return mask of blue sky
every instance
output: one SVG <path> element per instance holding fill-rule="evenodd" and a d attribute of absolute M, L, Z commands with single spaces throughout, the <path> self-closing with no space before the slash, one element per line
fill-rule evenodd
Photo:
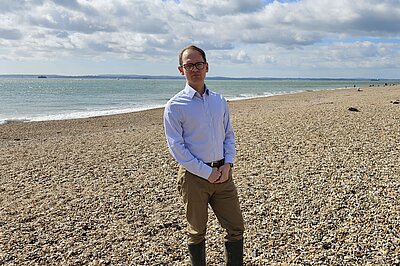
<path fill-rule="evenodd" d="M 250 77 L 311 77 L 400 78 L 400 4 L 399 0 L 308 0 L 286 1 L 244 0 L 163 0 L 95 0 L 22 0 L 18 1 L 0 0 L 0 74 L 59 74 L 63 75 L 114 74 L 177 75 L 177 56 L 180 49 L 189 44 L 196 44 L 206 50 L 210 67 L 209 76 Z"/>

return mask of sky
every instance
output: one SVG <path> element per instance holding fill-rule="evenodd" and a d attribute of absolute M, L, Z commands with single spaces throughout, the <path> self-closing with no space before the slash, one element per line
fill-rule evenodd
<path fill-rule="evenodd" d="M 43 0 L 0 0 L 0 74 L 45 74 L 78 75 L 113 74 L 167 75 L 177 76 L 178 55 L 181 48 L 191 43 L 205 49 L 209 65 L 209 76 L 247 77 L 334 78 L 400 78 L 400 0 L 299 0 L 295 1 L 235 0 Z"/>

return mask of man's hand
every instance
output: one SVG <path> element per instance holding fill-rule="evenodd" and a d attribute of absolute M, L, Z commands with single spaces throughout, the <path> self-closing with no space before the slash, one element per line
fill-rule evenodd
<path fill-rule="evenodd" d="M 208 178 L 208 181 L 211 183 L 216 183 L 216 181 L 220 179 L 221 175 L 221 174 L 217 168 L 215 166 L 213 169 L 212 167 L 212 172 Z"/>
<path fill-rule="evenodd" d="M 229 179 L 230 165 L 231 164 L 227 163 L 222 166 L 220 167 L 219 168 L 218 170 L 221 174 L 220 178 L 214 183 L 223 183 L 227 181 Z"/>

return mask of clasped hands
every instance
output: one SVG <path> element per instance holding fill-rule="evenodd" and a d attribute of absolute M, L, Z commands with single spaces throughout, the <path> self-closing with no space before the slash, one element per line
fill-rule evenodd
<path fill-rule="evenodd" d="M 230 166 L 228 163 L 223 165 L 218 168 L 214 167 L 212 168 L 212 172 L 208 178 L 208 181 L 211 183 L 217 184 L 226 182 L 229 178 Z"/>

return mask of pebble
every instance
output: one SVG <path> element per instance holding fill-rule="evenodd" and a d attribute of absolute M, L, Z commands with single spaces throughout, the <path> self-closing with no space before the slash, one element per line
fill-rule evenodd
<path fill-rule="evenodd" d="M 400 188 L 399 111 L 389 102 L 400 94 L 399 86 L 387 88 L 364 88 L 362 94 L 348 90 L 325 91 L 230 102 L 233 124 L 237 139 L 237 153 L 234 175 L 246 224 L 244 259 L 246 265 L 395 265 L 400 263 L 400 245 L 399 194 Z M 0 265 L 188 265 L 185 217 L 175 181 L 177 166 L 166 148 L 162 123 L 162 109 L 144 112 L 91 119 L 1 125 L 0 133 Z M 207 238 L 207 265 L 224 265 L 224 233 L 210 208 Z M 363 110 L 360 115 L 352 116 L 346 110 L 351 104 Z"/>

